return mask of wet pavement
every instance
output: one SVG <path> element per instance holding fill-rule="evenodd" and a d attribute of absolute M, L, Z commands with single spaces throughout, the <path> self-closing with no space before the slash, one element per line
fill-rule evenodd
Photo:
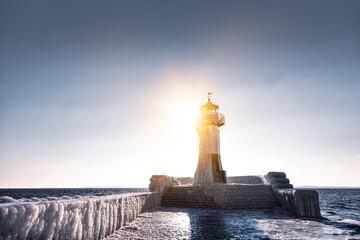
<path fill-rule="evenodd" d="M 335 222 L 328 220 L 322 220 L 307 218 L 300 218 L 295 216 L 280 208 L 253 211 L 249 210 L 224 210 L 202 209 L 168 208 L 158 208 L 153 211 L 140 214 L 137 219 L 121 228 L 114 234 L 107 237 L 107 239 L 360 239 L 360 225 Z"/>

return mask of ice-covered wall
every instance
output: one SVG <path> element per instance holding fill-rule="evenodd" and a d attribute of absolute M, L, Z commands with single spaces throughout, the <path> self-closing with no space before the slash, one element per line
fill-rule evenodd
<path fill-rule="evenodd" d="M 84 197 L 80 199 L 57 200 L 34 202 L 18 202 L 4 199 L 0 205 L 0 239 L 100 239 L 112 233 L 126 223 L 136 218 L 141 212 L 160 205 L 161 197 L 157 191 L 152 193 L 137 193 L 96 197 Z"/>
<path fill-rule="evenodd" d="M 272 189 L 282 206 L 291 212 L 299 216 L 314 217 L 321 217 L 320 209 L 319 204 L 319 199 L 317 191 L 311 190 L 293 189 L 293 185 L 290 182 L 285 173 L 281 172 L 270 172 L 264 176 L 264 182 L 271 186 Z"/>
<path fill-rule="evenodd" d="M 181 182 L 179 181 L 175 178 L 170 176 L 164 175 L 152 175 L 152 177 L 150 179 L 149 190 L 152 191 L 160 192 L 161 195 L 167 187 L 181 185 Z"/>
<path fill-rule="evenodd" d="M 315 190 L 288 189 L 275 189 L 274 192 L 283 207 L 299 216 L 314 217 L 321 217 L 318 194 Z"/>

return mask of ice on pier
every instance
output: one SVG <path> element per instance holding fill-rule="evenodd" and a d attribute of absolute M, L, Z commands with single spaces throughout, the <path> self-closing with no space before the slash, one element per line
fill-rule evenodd
<path fill-rule="evenodd" d="M 285 173 L 281 172 L 268 172 L 264 177 L 264 181 L 272 187 L 273 191 L 283 207 L 293 213 L 299 216 L 314 217 L 321 217 L 321 214 L 319 204 L 319 199 L 318 194 L 315 190 L 311 190 L 293 189 L 293 186 L 287 178 Z"/>
<path fill-rule="evenodd" d="M 135 193 L 131 194 L 116 195 L 97 197 L 88 197 L 64 199 L 64 197 L 55 199 L 38 199 L 38 201 L 30 198 L 31 202 L 26 202 L 13 199 L 9 197 L 0 197 L 0 239 L 100 239 L 112 233 L 126 223 L 136 218 L 138 214 L 144 210 L 149 209 L 159 204 L 159 198 L 158 193 Z"/>
<path fill-rule="evenodd" d="M 6 203 L 17 202 L 19 201 L 8 196 L 3 196 L 1 197 L 0 198 L 0 204 L 2 203 Z"/>
<path fill-rule="evenodd" d="M 321 217 L 318 193 L 313 190 L 291 189 L 275 189 L 275 193 L 283 207 L 299 216 L 316 217 Z"/>

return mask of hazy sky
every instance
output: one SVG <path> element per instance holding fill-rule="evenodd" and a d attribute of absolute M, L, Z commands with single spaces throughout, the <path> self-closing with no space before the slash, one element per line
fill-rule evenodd
<path fill-rule="evenodd" d="M 225 115 L 226 123 L 221 129 L 221 150 L 223 166 L 229 176 L 244 175 L 261 175 L 271 171 L 285 171 L 294 185 L 360 186 L 360 1 L 125 1 L 22 1 L 0 0 L 0 187 L 72 187 L 95 186 L 147 186 L 151 174 L 166 174 L 174 176 L 193 176 L 197 165 L 198 153 L 198 140 L 194 125 L 194 119 L 200 105 L 205 104 L 207 91 L 214 92 L 213 102 L 220 105 L 220 111 Z"/>

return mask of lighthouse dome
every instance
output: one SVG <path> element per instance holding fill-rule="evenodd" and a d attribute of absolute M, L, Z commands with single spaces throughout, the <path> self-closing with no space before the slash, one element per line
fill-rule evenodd
<path fill-rule="evenodd" d="M 219 106 L 214 104 L 210 101 L 210 98 L 208 98 L 208 102 L 200 107 L 201 110 L 215 110 L 219 109 Z"/>

